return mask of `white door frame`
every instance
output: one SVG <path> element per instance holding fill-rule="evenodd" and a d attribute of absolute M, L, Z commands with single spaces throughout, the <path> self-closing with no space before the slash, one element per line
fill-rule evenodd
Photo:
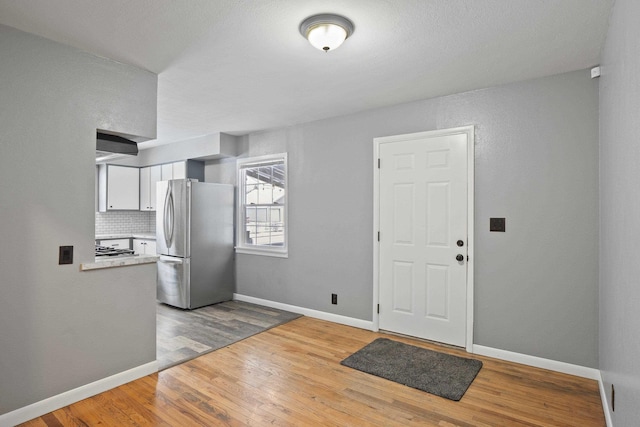
<path fill-rule="evenodd" d="M 474 180 L 475 145 L 474 134 L 474 125 L 455 128 L 384 137 L 374 138 L 373 143 L 374 152 L 373 161 L 374 202 L 373 223 L 373 295 L 373 331 L 379 331 L 379 317 L 378 310 L 380 286 L 379 281 L 379 246 L 378 235 L 380 224 L 380 183 L 379 172 L 380 144 L 392 142 L 460 134 L 467 134 L 467 174 L 468 180 L 467 187 L 468 191 L 467 210 L 468 245 L 467 250 L 468 257 L 467 268 L 467 278 L 466 341 L 466 351 L 472 354 L 473 339 L 474 299 Z"/>

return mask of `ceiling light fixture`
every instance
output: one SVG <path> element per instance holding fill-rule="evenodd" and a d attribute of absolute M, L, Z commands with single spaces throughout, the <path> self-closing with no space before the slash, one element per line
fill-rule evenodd
<path fill-rule="evenodd" d="M 333 50 L 340 46 L 354 31 L 354 25 L 350 20 L 342 16 L 331 14 L 320 14 L 309 17 L 302 22 L 299 29 L 300 33 L 315 47 L 326 52 Z"/>

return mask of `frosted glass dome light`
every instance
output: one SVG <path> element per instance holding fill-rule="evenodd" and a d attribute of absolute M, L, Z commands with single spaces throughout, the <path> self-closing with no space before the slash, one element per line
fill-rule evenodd
<path fill-rule="evenodd" d="M 348 19 L 338 15 L 324 14 L 312 16 L 304 20 L 300 26 L 300 33 L 315 47 L 326 52 L 333 50 L 340 46 L 353 32 L 354 28 L 353 23 Z"/>

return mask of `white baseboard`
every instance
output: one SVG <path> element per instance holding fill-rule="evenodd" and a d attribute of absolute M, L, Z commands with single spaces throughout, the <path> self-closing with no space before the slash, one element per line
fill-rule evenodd
<path fill-rule="evenodd" d="M 542 358 L 474 344 L 472 353 L 499 359 L 569 374 L 595 380 L 600 380 L 600 370 Z M 254 297 L 238 294 L 234 294 L 232 299 L 240 301 L 251 303 L 288 311 L 319 319 L 324 320 L 368 330 L 374 331 L 374 326 L 373 322 L 325 312 Z"/>
<path fill-rule="evenodd" d="M 489 347 L 473 344 L 473 353 L 485 356 L 522 364 L 572 375 L 595 380 L 600 379 L 600 371 L 596 369 L 543 358 Z"/>
<path fill-rule="evenodd" d="M 476 354 L 526 365 L 568 374 L 598 381 L 603 410 L 607 427 L 613 427 L 612 421 L 607 398 L 607 394 L 605 390 L 600 370 L 538 357 L 473 344 L 473 353 Z"/>
<path fill-rule="evenodd" d="M 368 330 L 374 330 L 373 322 L 335 314 L 282 303 L 253 297 L 240 294 L 234 294 L 233 297 L 234 300 L 256 304 L 300 314 L 317 319 L 329 321 L 336 323 Z"/>
<path fill-rule="evenodd" d="M 604 414 L 607 427 L 613 427 L 613 423 L 609 409 L 608 399 L 607 397 L 607 393 L 604 387 L 604 384 L 601 373 L 600 371 L 598 380 L 603 409 Z"/>
<path fill-rule="evenodd" d="M 596 369 L 547 359 L 474 344 L 472 353 L 485 356 L 517 363 L 568 374 L 598 381 L 607 427 L 613 427 L 608 407 L 606 394 L 604 388 L 600 371 Z M 288 311 L 327 321 L 368 330 L 375 331 L 373 322 L 315 310 L 238 294 L 234 294 L 233 299 L 236 300 Z"/>
<path fill-rule="evenodd" d="M 30 420 L 79 401 L 119 386 L 158 371 L 158 365 L 157 360 L 149 363 L 130 369 L 54 396 L 7 413 L 0 415 L 0 427 L 10 427 Z"/>

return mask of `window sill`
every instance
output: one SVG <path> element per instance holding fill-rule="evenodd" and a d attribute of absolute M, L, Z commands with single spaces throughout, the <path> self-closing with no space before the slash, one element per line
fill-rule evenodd
<path fill-rule="evenodd" d="M 235 250 L 236 253 L 241 254 L 255 255 L 275 257 L 282 258 L 288 258 L 288 251 L 281 251 L 271 250 L 257 249 L 241 247 L 236 247 Z"/>

